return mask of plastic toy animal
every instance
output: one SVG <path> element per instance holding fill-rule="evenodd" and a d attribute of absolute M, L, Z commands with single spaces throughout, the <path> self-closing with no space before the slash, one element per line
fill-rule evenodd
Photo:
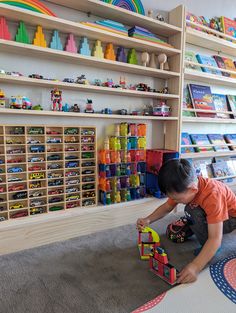
<path fill-rule="evenodd" d="M 52 109 L 54 111 L 62 111 L 62 91 L 56 88 L 55 87 L 52 91 L 51 89 L 51 93 Z"/>

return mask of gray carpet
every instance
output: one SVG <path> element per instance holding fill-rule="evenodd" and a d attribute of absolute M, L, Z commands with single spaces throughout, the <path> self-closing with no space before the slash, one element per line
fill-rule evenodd
<path fill-rule="evenodd" d="M 127 313 L 153 298 L 170 287 L 148 270 L 148 263 L 139 259 L 136 243 L 137 237 L 137 232 L 134 225 L 130 225 L 74 239 L 0 257 L 0 298 L 0 313 Z M 169 254 L 171 263 L 180 269 L 193 258 L 192 251 L 198 245 L 194 239 L 183 244 L 174 244 L 167 240 L 164 235 L 167 223 L 175 219 L 175 215 L 153 225 L 161 235 L 162 242 Z M 235 234 L 225 235 L 221 258 L 235 250 L 235 240 L 232 239 Z"/>

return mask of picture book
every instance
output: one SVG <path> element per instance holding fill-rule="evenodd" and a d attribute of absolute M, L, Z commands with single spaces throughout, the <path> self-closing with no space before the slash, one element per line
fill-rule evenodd
<path fill-rule="evenodd" d="M 189 91 L 188 85 L 186 85 L 185 87 L 184 85 L 183 92 L 183 114 L 181 115 L 185 116 L 194 117 L 196 116 L 194 112 L 185 111 L 184 109 L 193 109 L 193 107 Z"/>
<path fill-rule="evenodd" d="M 233 60 L 229 58 L 223 57 L 222 58 L 225 64 L 227 70 L 235 71 L 235 74 L 230 74 L 231 79 L 232 78 L 236 78 L 236 70 Z"/>
<path fill-rule="evenodd" d="M 208 111 L 214 110 L 215 110 L 215 108 L 212 96 L 211 90 L 209 86 L 205 86 L 193 84 L 189 84 L 189 89 L 192 102 L 193 105 L 195 109 L 207 110 L 208 112 L 207 113 L 203 112 L 198 112 L 195 114 L 199 117 L 212 117 L 212 118 L 216 117 L 216 113 L 211 113 Z"/>
<path fill-rule="evenodd" d="M 187 12 L 186 17 L 186 25 L 192 28 L 197 30 L 202 31 L 202 29 L 194 25 L 189 24 L 189 22 L 193 22 L 199 24 L 203 24 L 201 19 L 197 16 L 189 12 Z"/>
<path fill-rule="evenodd" d="M 214 150 L 220 152 L 229 151 L 229 147 L 225 145 L 227 144 L 226 143 L 224 139 L 223 135 L 219 134 L 210 134 L 206 135 L 208 136 L 210 143 L 214 144 Z M 226 146 L 221 146 L 224 145 Z"/>
<path fill-rule="evenodd" d="M 223 28 L 223 32 L 228 35 L 236 38 L 236 21 L 233 20 L 223 16 L 221 18 L 221 24 Z"/>
<path fill-rule="evenodd" d="M 181 145 L 192 145 L 191 139 L 188 133 L 187 132 L 183 132 L 181 135 Z M 181 153 L 194 153 L 194 148 L 192 147 L 181 147 Z"/>
<path fill-rule="evenodd" d="M 212 147 L 207 135 L 205 134 L 190 134 L 190 137 L 193 144 L 194 144 L 199 146 L 194 148 L 196 152 L 205 152 L 214 151 L 213 147 Z"/>
<path fill-rule="evenodd" d="M 198 61 L 194 52 L 190 51 L 185 51 L 185 59 L 186 61 L 190 61 L 196 63 L 198 63 Z M 186 63 L 185 68 L 191 69 L 193 70 L 202 71 L 200 66 L 190 64 Z"/>
<path fill-rule="evenodd" d="M 212 158 L 205 158 L 201 159 L 193 159 L 192 164 L 192 165 L 194 168 L 197 176 L 203 176 L 205 178 L 210 178 L 214 177 L 212 171 L 211 165 L 212 161 Z"/>
<path fill-rule="evenodd" d="M 213 57 L 215 60 L 219 68 L 224 69 L 226 69 L 226 66 L 224 62 L 223 58 L 217 55 L 214 55 Z M 226 72 L 221 72 L 223 76 L 228 77 L 230 77 L 230 74 Z"/>
<path fill-rule="evenodd" d="M 236 134 L 225 134 L 224 137 L 226 142 L 230 144 L 232 144 L 232 146 L 229 146 L 230 150 L 236 150 Z"/>
<path fill-rule="evenodd" d="M 214 177 L 225 177 L 234 175 L 234 172 L 232 172 L 225 161 L 220 162 L 212 163 L 212 169 Z"/>
<path fill-rule="evenodd" d="M 218 68 L 218 66 L 214 58 L 210 56 L 200 55 L 202 54 L 197 54 L 196 57 L 199 63 L 203 64 L 204 65 L 208 65 L 213 67 Z M 216 69 L 212 69 L 205 67 L 201 67 L 202 71 L 208 73 L 216 75 L 222 75 L 220 71 Z"/>
<path fill-rule="evenodd" d="M 227 99 L 228 99 L 229 106 L 233 114 L 234 118 L 236 118 L 236 96 L 234 95 L 227 95 Z"/>
<path fill-rule="evenodd" d="M 215 108 L 215 110 L 220 111 L 228 111 L 227 99 L 226 95 L 221 94 L 217 94 L 213 93 L 212 96 Z M 228 119 L 230 118 L 230 114 L 226 113 L 222 113 L 218 112 L 216 114 L 217 118 L 224 118 Z"/>
<path fill-rule="evenodd" d="M 214 163 L 221 162 L 225 162 L 227 165 L 229 169 L 233 176 L 236 172 L 236 171 L 232 157 L 228 156 L 223 157 L 217 156 L 219 157 L 214 157 L 215 161 Z M 228 178 L 224 180 L 221 181 L 227 183 L 234 181 L 233 180 L 233 178 Z"/>

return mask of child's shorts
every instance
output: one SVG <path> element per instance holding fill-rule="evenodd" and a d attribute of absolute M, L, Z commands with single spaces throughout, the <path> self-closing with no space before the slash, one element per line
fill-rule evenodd
<path fill-rule="evenodd" d="M 193 233 L 189 226 L 187 219 L 184 217 L 182 217 L 176 221 L 172 223 L 167 226 L 166 235 L 170 240 L 176 243 L 182 243 L 187 240 L 187 239 L 193 235 Z"/>

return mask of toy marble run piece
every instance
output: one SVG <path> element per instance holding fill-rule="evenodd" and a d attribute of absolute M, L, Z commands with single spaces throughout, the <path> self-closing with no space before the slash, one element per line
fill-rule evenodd
<path fill-rule="evenodd" d="M 0 38 L 3 39 L 7 40 L 11 40 L 11 35 L 8 28 L 8 25 L 7 25 L 5 17 L 0 17 Z"/>
<path fill-rule="evenodd" d="M 156 250 L 154 249 L 160 245 L 160 238 L 158 234 L 152 229 L 148 227 L 145 227 L 145 228 L 140 231 L 139 230 L 138 242 L 138 246 L 140 254 L 141 259 L 144 260 L 149 260 L 152 254 L 153 253 L 151 252 Z M 142 240 L 143 236 L 148 236 L 148 239 L 144 241 Z"/>
<path fill-rule="evenodd" d="M 37 26 L 37 27 L 34 40 L 33 41 L 33 45 L 44 47 L 47 47 L 47 44 L 43 33 L 42 26 Z"/>
<path fill-rule="evenodd" d="M 102 45 L 100 40 L 96 40 L 94 47 L 93 54 L 93 56 L 98 58 L 103 59 L 104 57 L 104 55 Z"/>
<path fill-rule="evenodd" d="M 18 42 L 29 44 L 30 44 L 30 41 L 28 33 L 24 22 L 20 21 L 18 29 L 15 37 L 15 41 Z"/>
<path fill-rule="evenodd" d="M 107 59 L 115 61 L 116 59 L 116 57 L 113 44 L 112 43 L 108 43 L 106 47 L 105 54 L 105 59 Z"/>
<path fill-rule="evenodd" d="M 156 246 L 153 250 L 150 257 L 149 262 L 150 268 L 152 272 L 171 285 L 175 285 L 176 284 L 177 274 L 177 269 L 169 263 L 167 254 L 165 252 L 163 248 Z"/>
<path fill-rule="evenodd" d="M 73 34 L 69 34 L 67 40 L 66 46 L 65 47 L 65 51 L 73 53 L 77 53 L 77 48 L 74 36 Z"/>

